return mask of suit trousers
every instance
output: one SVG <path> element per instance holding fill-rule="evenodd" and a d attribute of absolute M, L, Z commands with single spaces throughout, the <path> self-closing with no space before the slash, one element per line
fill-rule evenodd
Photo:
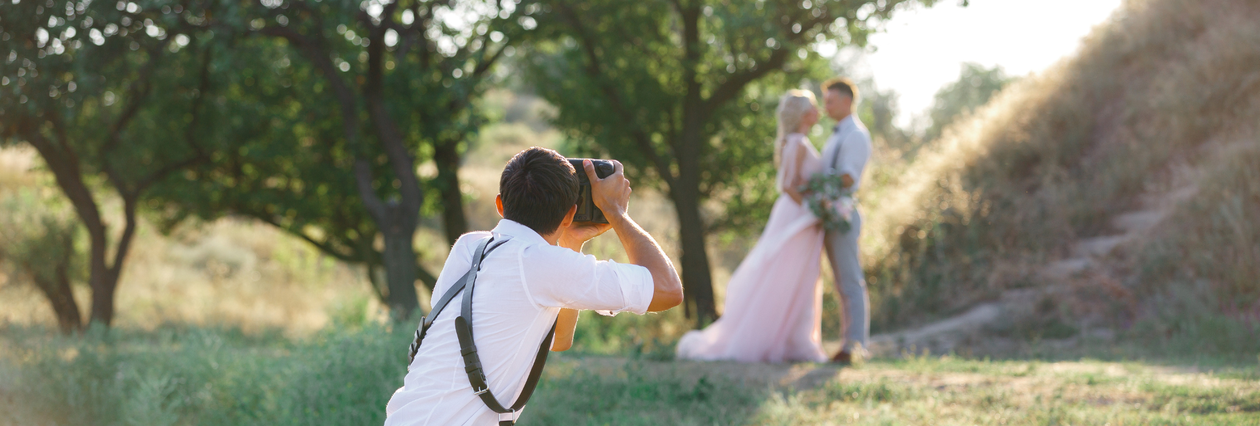
<path fill-rule="evenodd" d="M 858 242 L 862 223 L 860 213 L 855 209 L 852 215 L 851 228 L 848 232 L 827 231 L 824 240 L 825 250 L 833 271 L 837 293 L 841 298 L 842 313 L 841 330 L 843 338 L 842 350 L 852 353 L 860 346 L 863 350 L 868 346 L 870 317 L 868 295 L 863 271 L 860 264 Z"/>

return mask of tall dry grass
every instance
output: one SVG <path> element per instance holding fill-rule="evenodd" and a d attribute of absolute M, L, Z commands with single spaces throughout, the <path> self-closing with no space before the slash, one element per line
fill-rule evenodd
<path fill-rule="evenodd" d="M 125 328 L 151 329 L 167 323 L 237 327 L 250 332 L 274 329 L 302 335 L 320 329 L 333 320 L 358 321 L 381 313 L 376 301 L 370 297 L 368 283 L 360 270 L 334 261 L 303 242 L 265 225 L 239 219 L 225 219 L 210 223 L 190 223 L 165 236 L 143 220 L 125 265 L 116 299 L 116 325 Z M 0 149 L 0 198 L 9 198 L 34 191 L 44 198 L 62 197 L 34 151 L 18 148 Z M 54 324 L 53 312 L 41 295 L 19 275 L 0 277 L 0 324 Z M 81 279 L 73 288 L 82 317 L 89 315 L 90 293 Z M 117 198 L 105 195 L 98 199 L 112 224 L 120 222 Z M 65 216 L 72 219 L 67 203 L 26 203 L 20 207 L 37 210 L 66 209 Z"/>
<path fill-rule="evenodd" d="M 1143 248 L 1131 258 L 1137 270 L 1131 285 L 1146 303 L 1142 305 L 1143 313 L 1134 334 L 1171 353 L 1231 353 L 1246 354 L 1245 359 L 1260 352 L 1260 268 L 1260 177 L 1260 128 L 1251 126 L 1216 145 L 1206 156 L 1196 195 L 1178 207 L 1164 225 L 1148 238 Z"/>
<path fill-rule="evenodd" d="M 946 314 L 1010 288 L 1041 285 L 1033 273 L 1035 266 L 1066 255 L 1071 243 L 1079 238 L 1108 234 L 1110 216 L 1133 207 L 1139 194 L 1165 179 L 1161 172 L 1168 162 L 1198 156 L 1196 148 L 1237 122 L 1255 118 L 1255 100 L 1260 98 L 1260 25 L 1260 4 L 1244 0 L 1131 0 L 1083 41 L 1076 55 L 1012 85 L 984 107 L 947 129 L 938 143 L 920 153 L 901 178 L 887 183 L 896 189 L 880 199 L 867 198 L 868 224 L 863 247 L 873 298 L 876 328 L 890 328 Z"/>

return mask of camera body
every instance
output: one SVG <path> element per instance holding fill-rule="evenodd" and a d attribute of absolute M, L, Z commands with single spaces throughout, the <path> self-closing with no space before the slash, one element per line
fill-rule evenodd
<path fill-rule="evenodd" d="M 609 223 L 603 212 L 593 203 L 591 184 L 583 165 L 584 158 L 572 158 L 568 160 L 576 170 L 576 174 L 579 180 L 579 196 L 577 202 L 577 211 L 574 217 L 573 222 L 592 222 L 605 224 Z M 611 175 L 614 171 L 613 163 L 607 160 L 591 159 L 597 176 L 602 179 Z"/>

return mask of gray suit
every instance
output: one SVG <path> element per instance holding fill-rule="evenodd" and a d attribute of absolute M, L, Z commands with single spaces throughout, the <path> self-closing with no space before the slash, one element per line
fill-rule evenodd
<path fill-rule="evenodd" d="M 826 231 L 824 245 L 833 271 L 837 291 L 840 296 L 843 309 L 842 319 L 843 349 L 852 353 L 859 347 L 865 348 L 868 344 L 870 319 L 869 302 L 863 271 L 860 264 L 858 243 L 861 227 L 861 214 L 855 209 L 853 213 L 852 226 L 848 233 Z M 868 130 L 855 116 L 849 116 L 838 123 L 824 148 L 823 159 L 826 170 L 838 174 L 848 174 L 855 180 L 852 189 L 856 192 L 861 185 L 862 174 L 871 152 L 871 140 Z"/>

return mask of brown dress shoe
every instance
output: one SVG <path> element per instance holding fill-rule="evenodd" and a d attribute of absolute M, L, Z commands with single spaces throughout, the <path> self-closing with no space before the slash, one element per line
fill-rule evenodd
<path fill-rule="evenodd" d="M 831 362 L 843 365 L 852 365 L 852 356 L 850 352 L 842 350 L 836 354 L 831 358 Z"/>

